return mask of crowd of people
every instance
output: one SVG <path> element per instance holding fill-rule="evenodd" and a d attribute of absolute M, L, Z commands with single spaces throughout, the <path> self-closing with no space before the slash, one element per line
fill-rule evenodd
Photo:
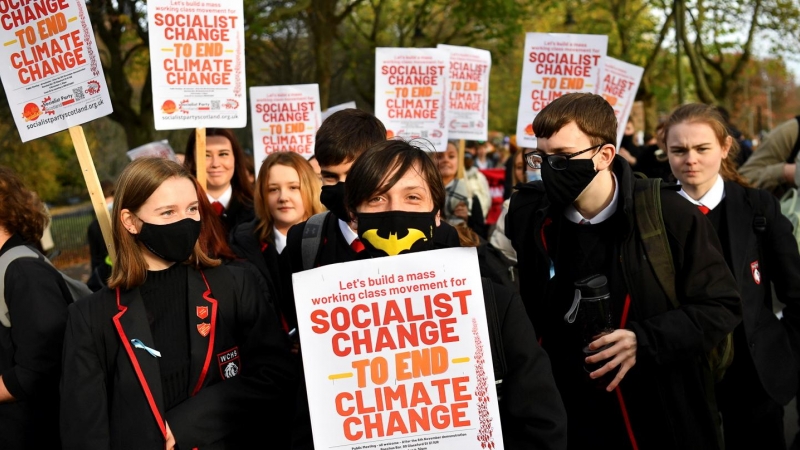
<path fill-rule="evenodd" d="M 644 148 L 633 143 L 631 128 L 617 149 L 617 117 L 601 96 L 574 92 L 554 100 L 535 117 L 536 148 L 519 148 L 513 136 L 505 146 L 491 141 L 450 142 L 441 152 L 418 140 L 387 139 L 385 126 L 373 115 L 355 108 L 335 112 L 321 124 L 311 160 L 291 152 L 270 154 L 254 173 L 234 132 L 206 128 L 206 186 L 196 181 L 193 132 L 182 163 L 156 158 L 137 158 L 102 188 L 112 217 L 114 261 L 108 255 L 97 221 L 88 227 L 92 272 L 87 283 L 94 293 L 75 302 L 63 277 L 43 256 L 3 260 L 16 247 L 35 248 L 49 219 L 43 204 L 13 171 L 0 166 L 0 427 L 1 449 L 147 449 L 314 448 L 298 321 L 291 275 L 320 266 L 396 255 L 375 241 L 375 235 L 405 234 L 411 228 L 428 231 L 401 253 L 476 246 L 487 306 L 498 311 L 501 346 L 507 365 L 498 406 L 505 449 L 786 449 L 782 408 L 796 396 L 800 376 L 800 255 L 791 222 L 782 214 L 778 198 L 800 182 L 797 164 L 799 118 L 782 123 L 757 149 L 744 148 L 723 108 L 693 103 L 675 108 Z M 504 200 L 497 223 L 486 224 L 492 200 L 484 169 L 506 169 Z"/>

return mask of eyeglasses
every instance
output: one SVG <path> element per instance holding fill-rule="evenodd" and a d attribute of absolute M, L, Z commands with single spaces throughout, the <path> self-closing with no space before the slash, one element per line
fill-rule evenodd
<path fill-rule="evenodd" d="M 529 152 L 524 155 L 524 158 L 528 166 L 533 169 L 541 169 L 542 161 L 546 159 L 551 168 L 555 170 L 564 170 L 568 168 L 568 160 L 589 151 L 608 145 L 604 143 L 573 153 L 562 153 L 549 155 L 539 150 L 534 150 Z"/>

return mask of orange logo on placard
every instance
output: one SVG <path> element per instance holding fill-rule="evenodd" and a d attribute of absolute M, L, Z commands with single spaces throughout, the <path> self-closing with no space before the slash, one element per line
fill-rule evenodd
<path fill-rule="evenodd" d="M 615 106 L 618 100 L 618 98 L 617 97 L 606 94 L 603 97 L 612 107 Z"/>
<path fill-rule="evenodd" d="M 535 136 L 535 135 L 532 124 L 528 124 L 524 130 L 526 135 Z"/>
<path fill-rule="evenodd" d="M 41 109 L 40 111 L 39 106 L 34 103 L 29 103 L 25 105 L 22 115 L 25 118 L 26 122 L 34 121 L 38 119 L 42 114 Z"/>
<path fill-rule="evenodd" d="M 166 100 L 163 104 L 161 108 L 163 112 L 167 114 L 171 114 L 175 112 L 177 110 L 175 102 L 171 100 Z"/>
<path fill-rule="evenodd" d="M 394 132 L 391 130 L 387 130 L 386 132 L 386 136 L 387 140 L 390 139 L 392 139 L 394 136 Z"/>

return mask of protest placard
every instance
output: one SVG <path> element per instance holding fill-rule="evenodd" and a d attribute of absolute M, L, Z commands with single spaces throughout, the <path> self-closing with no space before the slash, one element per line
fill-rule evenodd
<path fill-rule="evenodd" d="M 448 132 L 445 121 L 446 85 L 449 74 L 449 54 L 443 50 L 427 48 L 376 48 L 375 115 L 385 125 L 389 139 L 396 136 L 408 140 L 422 138 L 430 142 L 437 151 L 445 151 L 448 137 Z"/>
<path fill-rule="evenodd" d="M 250 97 L 254 154 L 257 173 L 262 161 L 271 153 L 286 151 L 296 152 L 307 158 L 311 157 L 314 153 L 315 134 L 321 123 L 319 92 L 318 84 L 250 87 Z"/>
<path fill-rule="evenodd" d="M 367 448 L 438 450 L 462 448 L 503 448 L 488 329 L 476 249 L 472 248 L 452 248 L 330 265 L 293 274 L 293 282 L 315 449 L 352 449 Z"/>
<path fill-rule="evenodd" d="M 521 91 L 516 135 L 518 147 L 531 148 L 537 146 L 532 123 L 537 114 L 552 101 L 565 94 L 573 92 L 599 93 L 597 85 L 601 62 L 607 51 L 608 36 L 602 35 L 534 33 L 526 33 Z"/>
<path fill-rule="evenodd" d="M 10 109 L 21 138 L 24 142 L 76 126 L 112 113 L 112 107 L 91 24 L 83 0 L 54 0 L 46 2 L 2 2 L 0 10 L 1 33 L 3 45 L 0 49 L 0 58 L 7 63 L 0 65 L 0 73 Z"/>
<path fill-rule="evenodd" d="M 147 3 L 155 129 L 160 130 L 215 127 L 220 128 L 241 128 L 246 126 L 247 118 L 245 75 L 243 0 L 149 0 Z"/>
<path fill-rule="evenodd" d="M 167 140 L 161 140 L 142 145 L 126 152 L 127 155 L 131 161 L 144 157 L 157 157 L 174 161 L 178 161 L 173 149 Z"/>
<path fill-rule="evenodd" d="M 445 105 L 445 115 L 449 139 L 487 140 L 488 132 L 488 115 L 489 77 L 491 66 L 491 55 L 489 51 L 468 47 L 439 44 L 436 48 L 448 52 L 450 56 L 447 92 L 448 97 Z"/>
<path fill-rule="evenodd" d="M 607 56 L 601 65 L 600 82 L 598 93 L 604 97 L 614 109 L 618 122 L 617 151 L 621 143 L 626 125 L 634 103 L 639 84 L 643 75 L 644 68 Z"/>
<path fill-rule="evenodd" d="M 357 107 L 355 101 L 348 102 L 333 106 L 324 111 L 321 112 L 321 120 L 323 121 L 332 114 L 338 111 L 346 109 L 356 109 Z"/>

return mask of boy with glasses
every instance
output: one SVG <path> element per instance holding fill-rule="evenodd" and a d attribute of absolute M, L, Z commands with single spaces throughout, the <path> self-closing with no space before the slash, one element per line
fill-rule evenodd
<path fill-rule="evenodd" d="M 538 140 L 537 148 L 526 152 L 526 164 L 541 171 L 542 180 L 525 184 L 512 195 L 505 230 L 517 252 L 523 301 L 543 346 L 552 358 L 554 375 L 568 414 L 569 448 L 720 449 L 714 394 L 705 390 L 712 382 L 706 355 L 741 321 L 741 307 L 735 281 L 726 265 L 719 241 L 710 222 L 695 208 L 667 186 L 660 191 L 660 205 L 671 256 L 678 307 L 674 307 L 648 260 L 635 215 L 634 194 L 635 178 L 629 164 L 615 152 L 617 121 L 612 107 L 599 95 L 579 93 L 565 95 L 546 106 L 532 123 Z M 605 325 L 594 328 L 598 320 Z"/>

